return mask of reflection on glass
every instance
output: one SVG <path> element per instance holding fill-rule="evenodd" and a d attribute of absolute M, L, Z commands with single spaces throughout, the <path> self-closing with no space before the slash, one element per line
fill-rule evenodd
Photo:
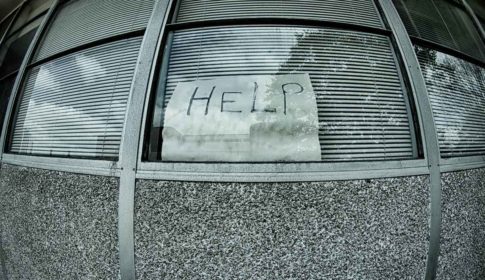
<path fill-rule="evenodd" d="M 10 145 L 10 151 L 15 153 L 72 157 L 82 157 L 113 158 L 117 157 L 125 115 L 126 104 L 141 41 L 139 37 L 110 43 L 77 52 L 45 63 L 30 70 L 23 88 L 21 101 L 17 113 Z"/>
<path fill-rule="evenodd" d="M 481 24 L 483 29 L 485 30 L 485 2 L 482 0 L 467 0 L 467 2 L 471 7 Z"/>
<path fill-rule="evenodd" d="M 11 93 L 15 80 L 15 76 L 11 76 L 0 81 L 0 131 L 2 129 L 6 112 Z"/>
<path fill-rule="evenodd" d="M 153 113 L 148 152 L 148 160 L 185 161 L 327 161 L 412 158 L 413 151 L 408 114 L 402 88 L 388 38 L 384 36 L 355 32 L 312 28 L 255 26 L 251 27 L 233 27 L 201 28 L 174 32 L 166 83 L 158 92 Z M 195 97 L 192 104 L 198 105 L 195 115 L 188 115 L 191 97 Z M 284 115 L 284 103 L 288 114 Z M 314 147 L 317 139 L 320 147 Z M 240 137 L 232 137 L 240 132 Z"/>
<path fill-rule="evenodd" d="M 18 70 L 22 62 L 36 32 L 37 28 L 35 28 L 25 33 L 19 34 L 19 36 L 10 38 L 3 46 L 3 47 L 0 51 L 0 78 L 17 70 Z"/>
<path fill-rule="evenodd" d="M 26 24 L 41 14 L 48 10 L 53 0 L 30 0 L 23 6 L 12 27 L 9 32 L 9 36 L 16 32 Z"/>
<path fill-rule="evenodd" d="M 8 17 L 4 18 L 2 22 L 0 22 L 0 41 L 7 30 L 8 27 L 13 18 L 13 16 L 15 13 L 16 12 L 12 12 Z"/>
<path fill-rule="evenodd" d="M 485 154 L 485 70 L 473 64 L 449 55 L 433 50 L 416 46 L 416 50 L 426 82 L 430 98 L 439 139 L 441 156 L 446 157 L 481 155 Z"/>
<path fill-rule="evenodd" d="M 449 47 L 467 54 L 480 60 L 485 61 L 485 47 L 476 26 L 475 26 L 471 17 L 461 5 L 459 2 L 455 2 L 448 0 L 393 0 L 404 23 L 409 34 L 418 37 Z"/>

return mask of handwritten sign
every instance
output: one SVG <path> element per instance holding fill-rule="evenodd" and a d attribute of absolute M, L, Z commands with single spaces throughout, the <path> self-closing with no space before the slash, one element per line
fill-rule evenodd
<path fill-rule="evenodd" d="M 317 161 L 321 159 L 318 135 L 318 120 L 316 100 L 308 74 L 290 74 L 288 75 L 271 75 L 227 76 L 213 79 L 178 83 L 172 95 L 165 112 L 162 151 L 162 159 L 169 161 L 244 161 L 250 162 L 259 161 Z"/>

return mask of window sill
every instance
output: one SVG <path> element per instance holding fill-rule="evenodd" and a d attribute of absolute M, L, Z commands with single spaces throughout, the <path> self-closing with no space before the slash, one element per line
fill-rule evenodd
<path fill-rule="evenodd" d="M 425 159 L 419 159 L 417 160 L 388 161 L 370 162 L 309 163 L 196 163 L 158 162 L 143 162 L 139 164 L 139 169 L 135 178 L 142 179 L 186 181 L 240 182 L 288 182 L 348 180 L 394 177 L 430 174 Z"/>

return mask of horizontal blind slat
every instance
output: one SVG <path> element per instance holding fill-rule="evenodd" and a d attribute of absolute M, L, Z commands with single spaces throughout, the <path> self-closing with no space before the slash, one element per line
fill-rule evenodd
<path fill-rule="evenodd" d="M 36 155 L 94 157 L 98 158 L 117 157 L 125 117 L 126 105 L 142 38 L 138 37 L 113 42 L 76 52 L 35 67 L 29 71 L 17 115 L 11 145 L 11 152 Z"/>
<path fill-rule="evenodd" d="M 441 156 L 445 158 L 449 157 L 479 155 L 485 155 L 485 69 L 461 59 L 433 50 L 416 46 L 419 61 L 426 82 L 438 134 Z"/>
<path fill-rule="evenodd" d="M 235 18 L 279 17 L 286 17 L 333 21 L 363 25 L 378 28 L 383 28 L 382 24 L 373 1 L 369 0 L 288 0 L 281 1 L 267 0 L 250 1 L 252 0 L 182 0 L 177 17 L 177 22 L 181 22 Z"/>
<path fill-rule="evenodd" d="M 38 61 L 63 51 L 85 44 L 113 36 L 119 35 L 146 28 L 154 4 L 154 0 L 87 0 L 75 0 L 64 4 L 56 14 L 54 20 L 49 26 L 45 36 L 42 40 L 40 47 L 34 57 L 34 61 Z"/>
<path fill-rule="evenodd" d="M 368 160 L 412 158 L 412 144 L 407 109 L 405 103 L 400 79 L 398 75 L 389 40 L 386 36 L 340 30 L 294 27 L 277 27 L 255 26 L 246 27 L 198 28 L 174 32 L 172 47 L 165 90 L 164 107 L 167 105 L 175 88 L 178 83 L 227 76 L 250 75 L 271 75 L 301 73 L 309 73 L 316 97 L 320 127 L 319 132 L 322 160 L 352 160 L 357 159 Z"/>

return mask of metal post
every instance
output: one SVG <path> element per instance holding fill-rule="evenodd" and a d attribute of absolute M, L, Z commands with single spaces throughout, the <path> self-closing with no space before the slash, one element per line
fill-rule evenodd
<path fill-rule="evenodd" d="M 429 244 L 425 280 L 435 279 L 438 262 L 440 242 L 441 214 L 441 176 L 439 166 L 440 155 L 438 139 L 435 126 L 425 80 L 422 74 L 416 54 L 415 54 L 413 45 L 402 21 L 396 9 L 390 0 L 379 0 L 379 2 L 392 30 L 405 66 L 413 91 L 414 100 L 418 113 L 418 117 L 420 121 L 420 127 L 423 134 L 423 145 L 430 174 L 430 204 L 431 214 Z"/>
<path fill-rule="evenodd" d="M 163 34 L 163 30 L 167 20 L 169 8 L 171 1 L 167 0 L 157 0 L 154 7 L 152 15 L 147 27 L 143 41 L 141 45 L 141 50 L 134 76 L 127 105 L 127 110 L 122 140 L 120 146 L 119 162 L 121 167 L 119 197 L 118 229 L 120 266 L 121 280 L 135 279 L 134 246 L 134 212 L 135 178 L 137 165 L 139 141 L 141 130 L 145 100 L 147 97 L 149 80 L 158 47 L 159 37 Z"/>
<path fill-rule="evenodd" d="M 5 147 L 5 140 L 8 129 L 8 124 L 13 110 L 12 109 L 24 75 L 28 64 L 31 58 L 32 57 L 40 39 L 46 28 L 47 24 L 55 9 L 59 1 L 55 0 L 52 4 L 48 12 L 39 27 L 31 43 L 17 74 L 17 75 L 12 91 L 11 95 L 6 112 L 3 126 L 0 138 L 0 161 L 3 156 L 3 152 Z M 4 35 L 0 41 L 0 47 L 7 36 L 8 32 L 12 27 L 22 8 L 26 1 L 24 1 L 17 9 L 16 13 L 14 17 L 10 23 Z M 8 279 L 7 273 L 4 261 L 4 253 L 0 239 L 0 260 L 1 264 L 2 272 L 4 279 Z"/>

